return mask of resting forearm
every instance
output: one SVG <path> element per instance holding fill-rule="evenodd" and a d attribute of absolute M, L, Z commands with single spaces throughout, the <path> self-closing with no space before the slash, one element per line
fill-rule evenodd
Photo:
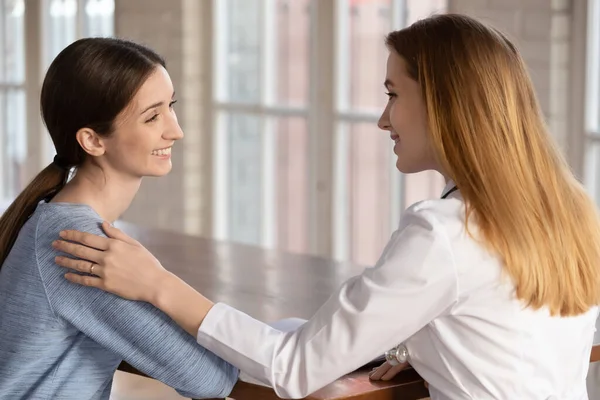
<path fill-rule="evenodd" d="M 161 283 L 159 288 L 156 294 L 151 301 L 153 305 L 161 310 L 192 336 L 196 337 L 199 328 L 202 322 L 212 307 L 214 303 L 203 296 L 174 274 L 166 273 L 165 278 Z"/>

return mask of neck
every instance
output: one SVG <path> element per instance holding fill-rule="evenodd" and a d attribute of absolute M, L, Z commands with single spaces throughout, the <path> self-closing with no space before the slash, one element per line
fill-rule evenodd
<path fill-rule="evenodd" d="M 119 175 L 114 171 L 110 171 L 104 170 L 97 166 L 90 164 L 86 164 L 79 169 L 73 179 L 53 198 L 52 202 L 63 202 L 83 204 L 89 205 L 92 208 L 105 220 L 111 223 L 118 219 L 127 209 L 130 205 L 138 191 L 141 183 L 141 178 L 137 177 Z"/>

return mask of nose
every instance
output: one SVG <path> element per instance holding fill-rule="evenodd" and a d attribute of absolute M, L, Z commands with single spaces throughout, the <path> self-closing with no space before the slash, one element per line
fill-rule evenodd
<path fill-rule="evenodd" d="M 178 122 L 175 112 L 172 112 L 169 121 L 168 125 L 163 133 L 163 138 L 169 140 L 178 140 L 183 138 L 184 134 Z"/>
<path fill-rule="evenodd" d="M 383 112 L 379 119 L 377 124 L 380 129 L 382 130 L 389 131 L 391 130 L 391 125 L 389 119 L 389 106 L 386 106 L 386 107 Z"/>

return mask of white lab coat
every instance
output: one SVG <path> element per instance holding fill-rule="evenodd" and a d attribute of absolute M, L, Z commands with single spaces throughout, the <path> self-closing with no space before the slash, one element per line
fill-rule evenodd
<path fill-rule="evenodd" d="M 446 199 L 427 200 L 413 205 L 403 213 L 398 229 L 393 234 L 376 265 L 344 283 L 308 322 L 293 332 L 282 332 L 222 303 L 217 303 L 207 315 L 198 332 L 197 342 L 241 369 L 245 373 L 270 386 L 282 398 L 302 398 L 361 366 L 403 341 L 408 350 L 410 363 L 429 384 L 432 400 L 485 399 L 587 399 L 586 380 L 598 309 L 594 308 L 584 315 L 568 318 L 551 317 L 545 309 L 534 311 L 526 308 L 513 296 L 514 286 L 501 276 L 502 265 L 499 259 L 466 234 L 464 227 L 464 202 L 457 190 Z M 455 185 L 449 181 L 444 193 Z M 477 234 L 476 226 L 470 226 L 471 232 Z"/>

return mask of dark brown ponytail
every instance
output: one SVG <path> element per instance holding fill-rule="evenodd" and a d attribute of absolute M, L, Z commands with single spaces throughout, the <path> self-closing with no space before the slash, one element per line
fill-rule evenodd
<path fill-rule="evenodd" d="M 35 210 L 38 203 L 45 198 L 50 197 L 61 189 L 66 182 L 68 174 L 68 170 L 60 167 L 53 163 L 39 173 L 19 195 L 6 210 L 0 218 L 0 268 L 10 251 L 17 237 L 19 232 L 29 217 Z"/>

